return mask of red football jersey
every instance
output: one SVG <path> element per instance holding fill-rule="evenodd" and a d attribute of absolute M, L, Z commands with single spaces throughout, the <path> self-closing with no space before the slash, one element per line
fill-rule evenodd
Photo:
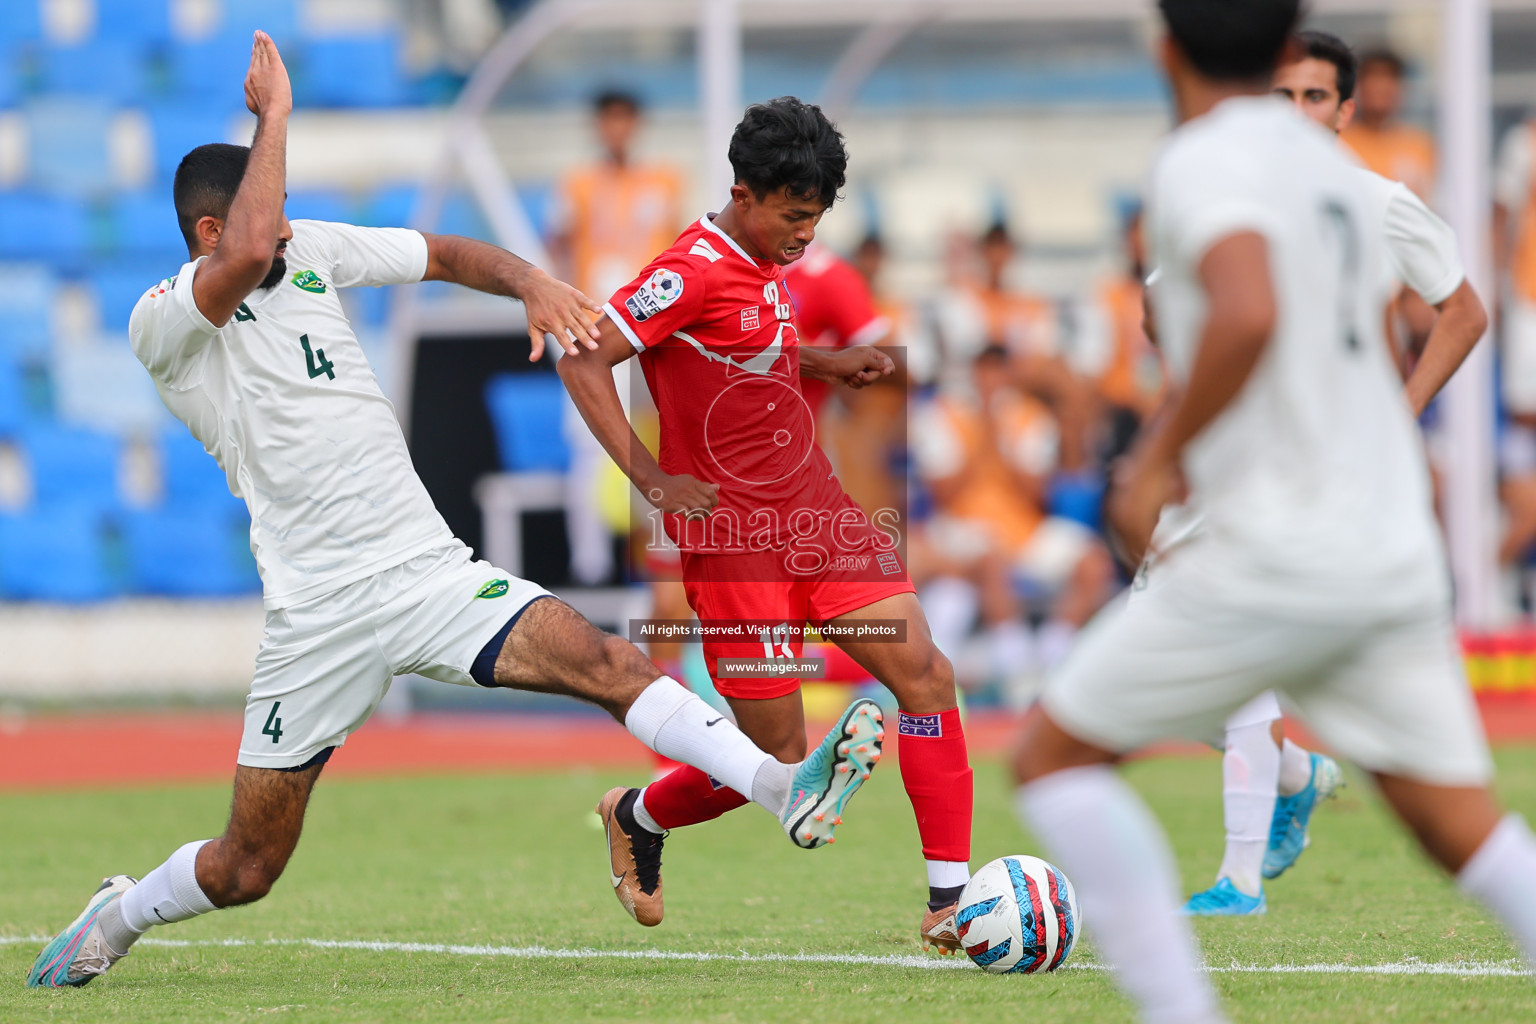
<path fill-rule="evenodd" d="M 890 331 L 890 320 L 879 313 L 867 283 L 854 267 L 825 246 L 814 243 L 802 258 L 787 268 L 786 283 L 792 298 L 803 344 L 816 347 L 837 348 L 876 342 Z M 804 380 L 803 385 L 804 396 L 813 415 L 818 415 L 833 386 L 820 380 Z"/>
<path fill-rule="evenodd" d="M 750 256 L 705 215 L 606 303 L 603 310 L 635 347 L 660 418 L 659 464 L 668 474 L 687 474 L 720 486 L 719 505 L 707 522 L 684 521 L 680 515 L 665 516 L 667 531 L 683 551 L 700 553 L 776 549 L 813 528 L 811 517 L 822 520 L 819 530 L 852 505 L 815 440 L 815 418 L 802 393 L 795 310 L 783 286 L 783 268 Z"/>

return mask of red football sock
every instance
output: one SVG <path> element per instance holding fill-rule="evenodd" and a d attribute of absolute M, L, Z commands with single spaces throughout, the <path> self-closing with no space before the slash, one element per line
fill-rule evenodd
<path fill-rule="evenodd" d="M 914 809 L 925 858 L 930 861 L 965 862 L 969 860 L 973 804 L 973 774 L 968 762 L 966 745 L 958 708 L 922 716 L 898 711 L 898 756 L 904 784 Z"/>
<path fill-rule="evenodd" d="M 656 823 L 666 830 L 708 821 L 749 802 L 748 798 L 718 783 L 700 769 L 685 765 L 644 788 L 642 798 L 645 809 Z"/>

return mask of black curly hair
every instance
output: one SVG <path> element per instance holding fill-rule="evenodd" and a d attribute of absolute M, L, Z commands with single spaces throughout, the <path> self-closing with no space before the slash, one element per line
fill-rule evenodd
<path fill-rule="evenodd" d="M 788 96 L 750 106 L 733 133 L 728 154 L 737 182 L 750 188 L 759 199 L 770 193 L 785 191 L 794 199 L 819 201 L 828 208 L 837 200 L 846 180 L 847 154 L 842 136 L 818 107 Z"/>

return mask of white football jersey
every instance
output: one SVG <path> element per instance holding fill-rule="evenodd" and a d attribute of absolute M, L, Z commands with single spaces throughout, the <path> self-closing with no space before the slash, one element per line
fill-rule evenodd
<path fill-rule="evenodd" d="M 251 547 L 262 575 L 265 606 L 277 609 L 331 591 L 455 540 L 416 474 L 393 407 L 382 392 L 340 304 L 338 288 L 420 282 L 427 266 L 427 243 L 419 232 L 294 220 L 285 277 L 270 290 L 254 290 L 223 327 L 212 325 L 194 303 L 192 283 L 205 258 L 186 263 L 177 275 L 151 288 L 134 307 L 129 328 L 131 347 L 150 372 L 168 409 L 187 425 L 224 470 L 232 493 L 246 502 L 251 515 Z"/>
<path fill-rule="evenodd" d="M 1330 134 L 1271 97 L 1239 97 L 1182 126 L 1165 142 L 1153 170 L 1148 205 L 1149 241 L 1159 274 L 1153 306 L 1167 367 L 1177 385 L 1186 383 L 1207 314 L 1198 266 L 1215 243 L 1239 233 L 1256 232 L 1265 239 L 1278 308 L 1275 333 L 1251 376 L 1230 405 L 1187 446 L 1182 463 L 1193 500 L 1203 519 L 1214 590 L 1295 614 L 1380 613 L 1387 609 L 1447 600 L 1448 582 L 1421 443 L 1383 339 L 1380 286 L 1388 259 L 1383 235 L 1375 230 L 1371 191 Z"/>
<path fill-rule="evenodd" d="M 1365 184 L 1372 231 L 1379 232 L 1385 244 L 1390 282 L 1407 286 L 1431 305 L 1438 305 L 1458 289 L 1466 277 L 1455 235 L 1450 226 L 1403 183 L 1393 181 L 1363 167 L 1357 167 L 1356 173 Z"/>

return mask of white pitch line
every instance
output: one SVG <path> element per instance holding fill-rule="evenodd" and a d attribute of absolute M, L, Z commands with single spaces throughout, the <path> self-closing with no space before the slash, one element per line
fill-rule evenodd
<path fill-rule="evenodd" d="M 189 940 L 144 938 L 141 945 L 175 948 L 293 947 L 389 953 L 421 953 L 441 955 L 530 959 L 592 960 L 602 959 L 693 962 L 826 964 L 924 969 L 969 969 L 966 959 L 943 959 L 911 955 L 824 954 L 734 954 L 657 950 L 567 949 L 539 946 L 506 946 L 296 938 Z M 1209 973 L 1276 974 L 1429 975 L 1468 977 L 1529 977 L 1531 972 L 1518 960 L 1495 962 L 1428 962 L 1413 959 L 1389 964 L 1329 963 L 1207 966 Z M 0 945 L 43 944 L 49 940 L 44 936 L 0 936 Z M 1105 965 L 1077 960 L 1068 967 L 1085 970 L 1103 970 Z"/>

